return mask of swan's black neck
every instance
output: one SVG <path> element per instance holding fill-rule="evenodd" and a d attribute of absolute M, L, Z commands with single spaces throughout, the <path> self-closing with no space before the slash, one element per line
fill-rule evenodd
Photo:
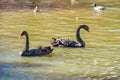
<path fill-rule="evenodd" d="M 27 51 L 29 50 L 29 38 L 27 33 L 25 34 L 26 40 L 26 44 L 24 50 Z"/>
<path fill-rule="evenodd" d="M 82 26 L 78 27 L 78 28 L 76 32 L 76 37 L 77 41 L 81 44 L 81 47 L 84 47 L 85 45 L 85 43 L 80 36 L 80 32 L 81 28 L 84 28 Z"/>

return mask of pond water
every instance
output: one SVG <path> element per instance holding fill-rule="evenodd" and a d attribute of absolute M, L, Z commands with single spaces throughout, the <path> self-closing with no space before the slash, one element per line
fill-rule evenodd
<path fill-rule="evenodd" d="M 0 79 L 3 80 L 64 80 L 71 80 L 99 80 L 108 79 L 119 80 L 120 78 L 120 8 L 108 8 L 108 9 L 101 13 L 97 13 L 91 9 L 84 9 L 62 10 L 55 11 L 51 10 L 44 10 L 34 15 L 32 11 L 30 10 L 8 11 L 10 12 L 0 12 Z M 49 45 L 51 46 L 49 42 L 52 37 L 61 37 L 65 38 L 66 37 L 76 41 L 75 34 L 76 29 L 80 24 L 85 24 L 89 26 L 90 28 L 90 33 L 88 33 L 84 30 L 81 30 L 81 36 L 84 40 L 86 44 L 86 48 L 69 48 L 55 47 L 53 52 L 50 55 L 38 57 L 23 57 L 19 56 L 19 52 L 22 50 L 25 45 L 25 36 L 21 39 L 19 39 L 19 35 L 21 31 L 25 30 L 28 31 L 30 40 L 30 47 L 32 47 L 40 45 L 45 46 Z"/>

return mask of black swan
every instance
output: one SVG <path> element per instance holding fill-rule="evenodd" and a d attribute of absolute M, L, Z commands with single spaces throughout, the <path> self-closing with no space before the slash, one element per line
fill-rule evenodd
<path fill-rule="evenodd" d="M 76 38 L 78 42 L 73 41 L 67 38 L 59 38 L 61 37 L 56 38 L 52 38 L 50 42 L 52 45 L 52 46 L 56 47 L 60 46 L 65 47 L 85 47 L 85 43 L 80 36 L 80 31 L 82 28 L 89 32 L 89 27 L 86 25 L 80 25 L 77 29 L 76 34 Z"/>
<path fill-rule="evenodd" d="M 29 50 L 29 39 L 27 31 L 23 31 L 20 33 L 20 37 L 19 35 L 20 39 L 24 34 L 26 38 L 26 43 L 25 47 L 20 53 L 21 56 L 36 56 L 45 55 L 51 53 L 53 50 L 54 49 L 49 46 L 43 47 L 41 46 L 33 48 Z"/>

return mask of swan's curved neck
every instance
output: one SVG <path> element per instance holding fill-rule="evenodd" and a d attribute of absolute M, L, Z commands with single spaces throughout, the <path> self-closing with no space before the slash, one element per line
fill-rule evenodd
<path fill-rule="evenodd" d="M 79 27 L 76 32 L 76 37 L 77 41 L 81 44 L 81 47 L 84 47 L 85 45 L 85 43 L 80 36 L 80 31 L 82 27 Z"/>
<path fill-rule="evenodd" d="M 29 38 L 27 33 L 26 36 L 25 34 L 26 40 L 25 51 L 28 51 L 29 47 Z"/>

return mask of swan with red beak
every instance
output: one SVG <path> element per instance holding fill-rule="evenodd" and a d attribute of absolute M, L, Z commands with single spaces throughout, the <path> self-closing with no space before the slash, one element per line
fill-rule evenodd
<path fill-rule="evenodd" d="M 87 31 L 88 33 L 90 31 L 88 26 L 86 25 L 81 25 L 77 28 L 76 32 L 76 36 L 77 42 L 69 39 L 67 38 L 59 38 L 61 37 L 56 38 L 52 38 L 50 42 L 54 47 L 60 47 L 58 46 L 67 47 L 85 47 L 85 43 L 81 37 L 80 34 L 80 30 L 83 29 Z"/>
<path fill-rule="evenodd" d="M 26 42 L 25 47 L 20 53 L 21 56 L 39 56 L 49 54 L 53 51 L 53 50 L 54 49 L 49 46 L 42 47 L 42 46 L 35 47 L 31 49 L 29 49 L 29 39 L 27 31 L 22 31 L 19 36 L 19 38 L 23 38 L 22 37 L 24 34 L 26 38 Z"/>

